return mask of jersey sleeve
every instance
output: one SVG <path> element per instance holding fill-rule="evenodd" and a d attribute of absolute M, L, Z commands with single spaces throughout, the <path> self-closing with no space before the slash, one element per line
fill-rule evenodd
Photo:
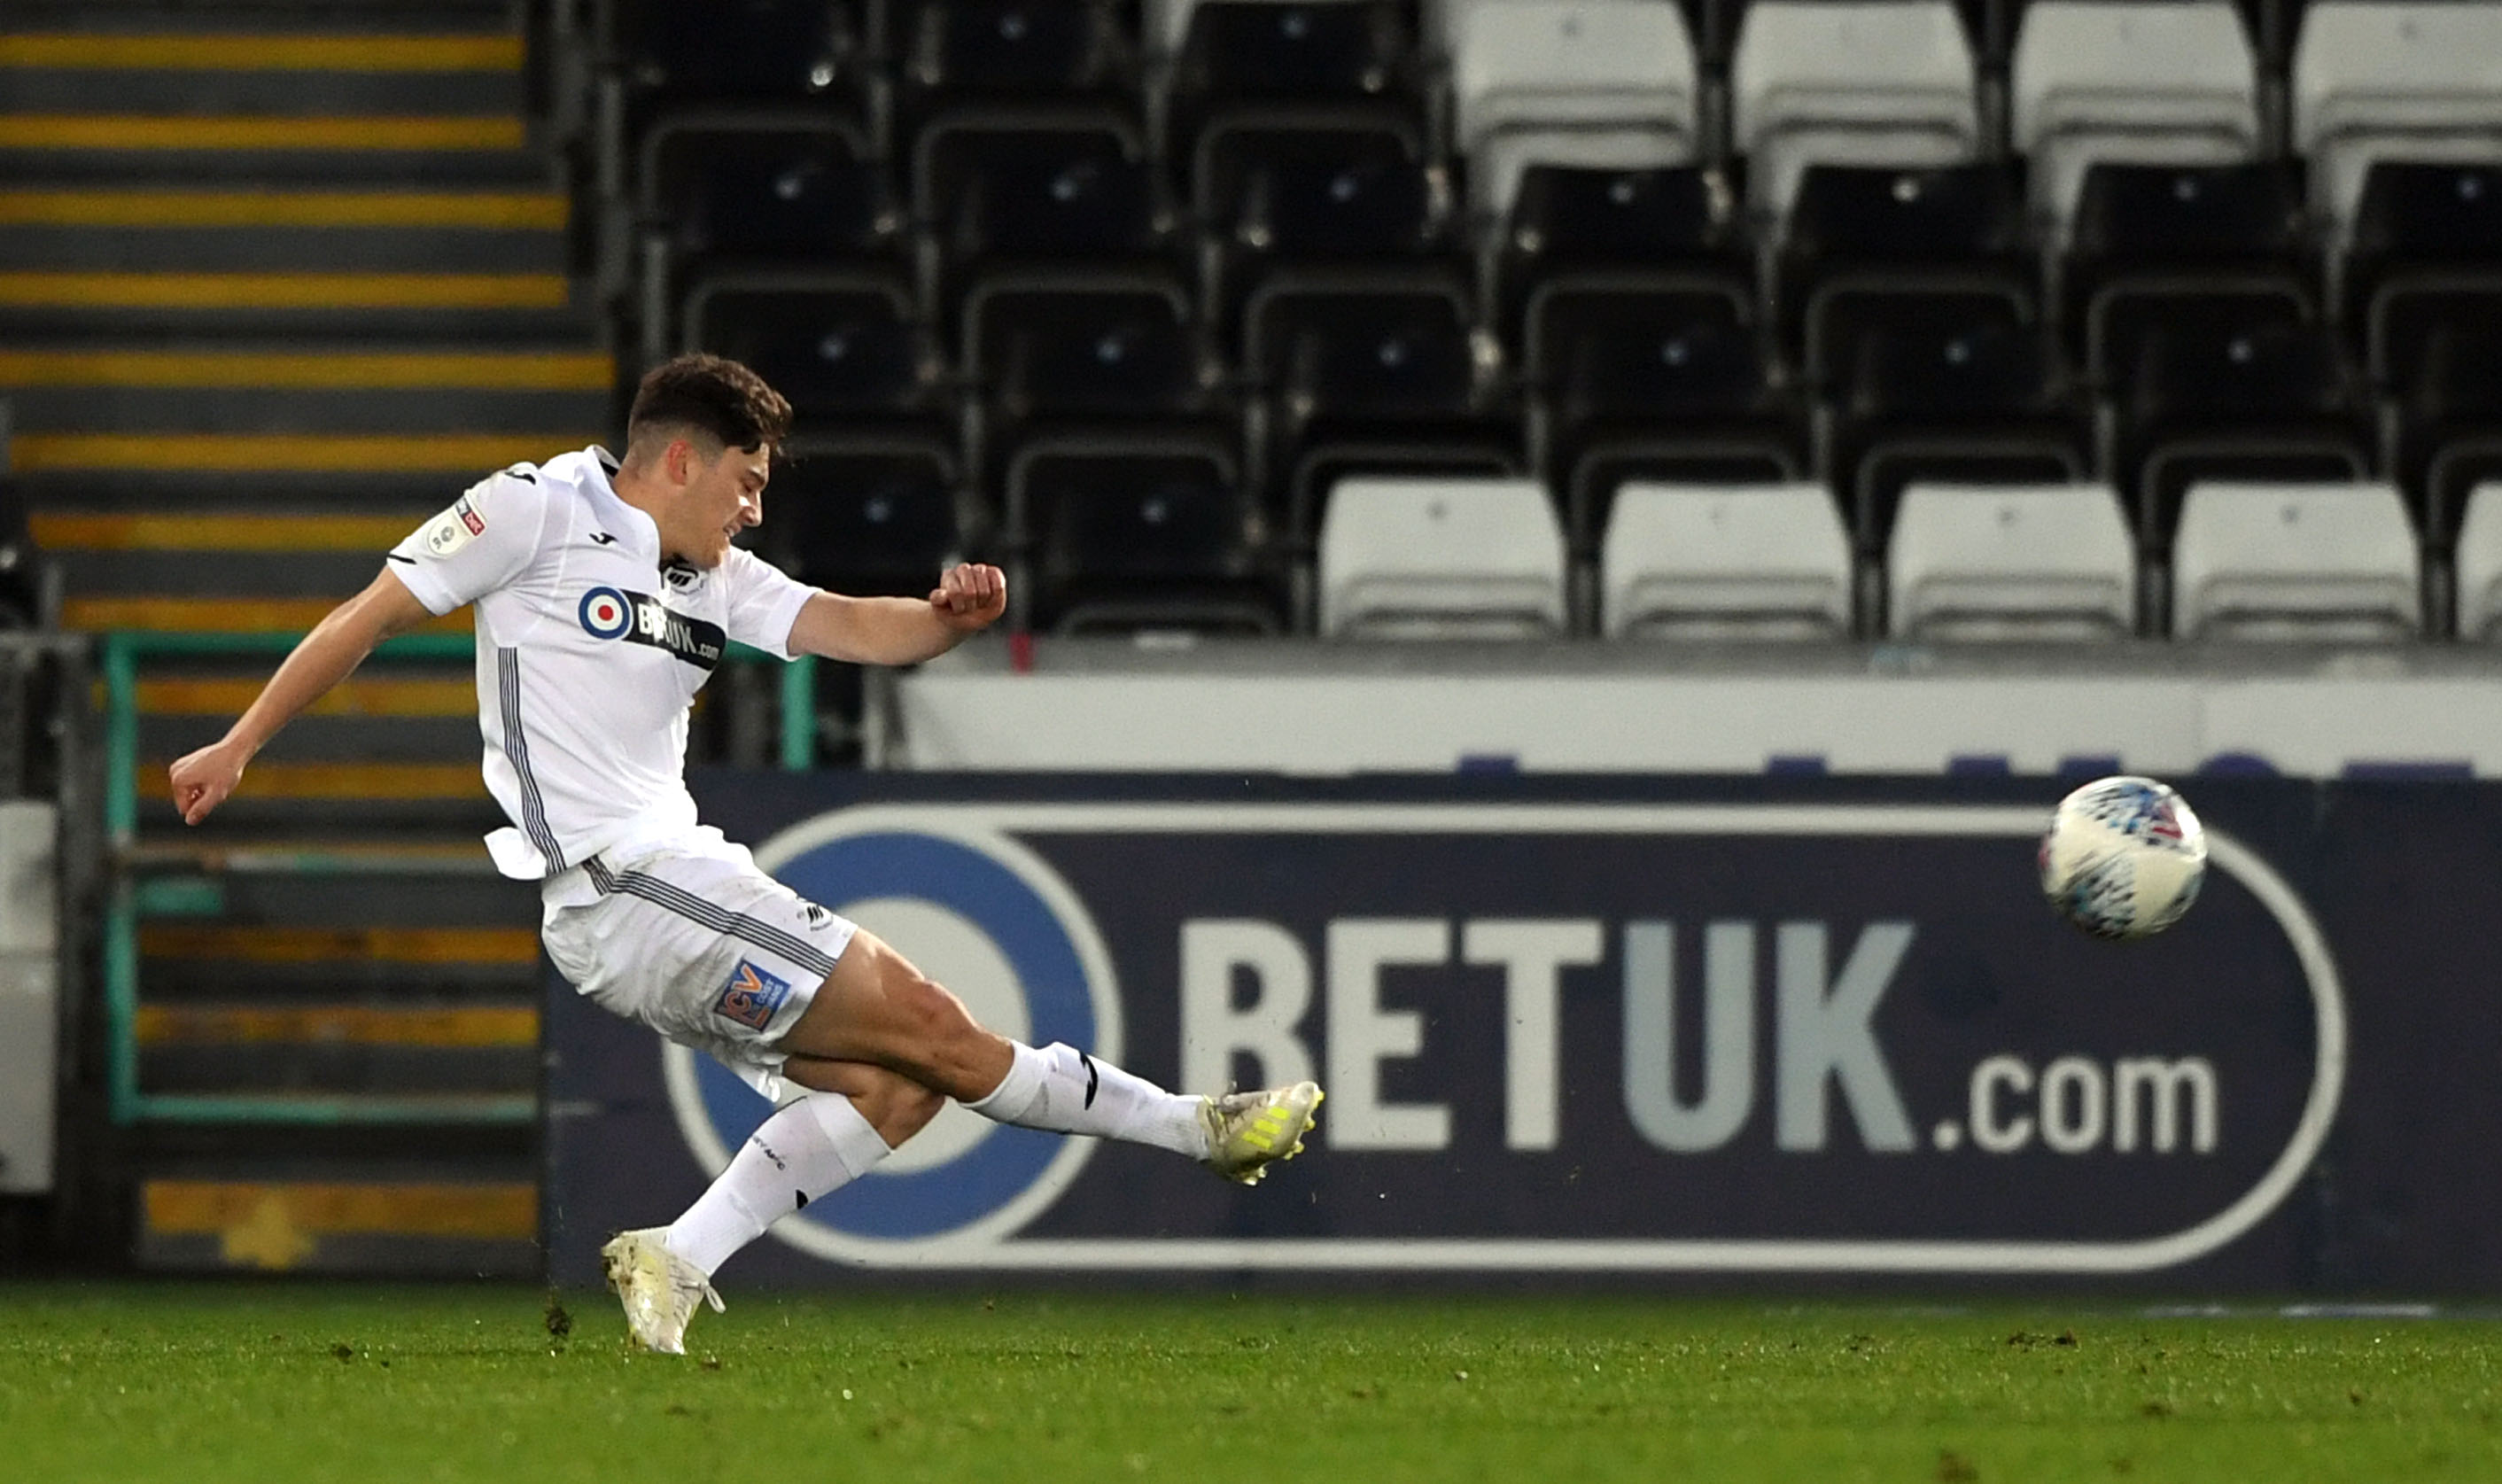
<path fill-rule="evenodd" d="M 425 523 L 389 554 L 389 566 L 422 604 L 437 616 L 448 614 L 513 581 L 524 571 L 540 546 L 547 500 L 544 489 L 532 472 L 518 466 L 478 483 L 440 514 Z"/>
<path fill-rule="evenodd" d="M 720 568 L 727 601 L 727 627 L 729 637 L 786 660 L 795 657 L 789 646 L 792 628 L 803 604 L 819 590 L 790 577 L 766 561 L 740 548 L 731 548 Z"/>

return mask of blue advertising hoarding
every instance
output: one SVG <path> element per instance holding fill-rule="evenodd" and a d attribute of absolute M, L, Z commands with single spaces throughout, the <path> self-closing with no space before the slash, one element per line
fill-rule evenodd
<path fill-rule="evenodd" d="M 1309 1154 L 1244 1191 L 1163 1153 L 1001 1128 L 953 1108 L 873 1175 L 783 1222 L 731 1270 L 740 1281 L 858 1281 L 880 1272 L 1142 1274 L 1320 1271 L 2076 1280 L 2281 1291 L 2485 1290 L 2502 1285 L 2487 1144 L 2502 1046 L 2480 927 L 2502 919 L 2502 792 L 2481 786 L 2212 781 L 2194 792 L 2215 850 L 2207 892 L 2183 925 L 2147 944 L 2098 943 L 2055 921 L 2035 887 L 2034 845 L 2062 785 L 1993 780 L 1001 780 L 699 774 L 703 811 L 796 891 L 877 930 L 1005 1033 L 1074 1046 L 1193 1092 L 1317 1076 L 1331 1096 Z M 547 1232 L 558 1278 L 585 1282 L 607 1232 L 673 1216 L 769 1109 L 725 1070 L 553 987 Z"/>

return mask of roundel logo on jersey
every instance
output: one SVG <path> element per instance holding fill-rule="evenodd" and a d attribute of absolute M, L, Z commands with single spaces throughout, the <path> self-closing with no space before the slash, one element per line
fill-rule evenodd
<path fill-rule="evenodd" d="M 758 864 L 804 896 L 872 931 L 960 996 L 986 1027 L 1032 1045 L 1064 1042 L 1106 1061 L 1120 1057 L 1119 1000 L 1107 951 L 1091 917 L 1066 883 L 1032 852 L 1000 834 L 933 829 L 858 808 L 819 817 L 781 833 L 756 850 Z M 774 1225 L 773 1234 L 807 1252 L 841 1261 L 886 1265 L 947 1262 L 1004 1240 L 1057 1199 L 1091 1155 L 1095 1141 L 998 1125 L 951 1102 L 932 1123 L 865 1177 Z M 662 1053 L 673 1111 L 692 1150 L 710 1171 L 719 1171 L 772 1108 L 749 1084 L 711 1059 L 671 1044 Z"/>
<path fill-rule="evenodd" d="M 579 619 L 582 626 L 595 638 L 616 639 L 626 634 L 633 624 L 633 608 L 626 594 L 613 588 L 597 587 L 586 591 L 579 608 Z"/>

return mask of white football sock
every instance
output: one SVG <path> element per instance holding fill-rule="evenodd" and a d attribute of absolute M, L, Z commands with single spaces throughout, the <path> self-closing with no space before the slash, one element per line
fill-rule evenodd
<path fill-rule="evenodd" d="M 733 1254 L 761 1235 L 769 1225 L 862 1175 L 892 1151 L 848 1096 L 814 1092 L 774 1112 L 736 1153 L 728 1166 L 682 1216 L 665 1231 L 664 1245 L 710 1276 Z"/>
<path fill-rule="evenodd" d="M 1174 1094 L 1060 1042 L 1040 1050 L 1013 1041 L 1014 1062 L 999 1085 L 989 1095 L 964 1106 L 995 1121 L 1046 1130 L 1102 1136 L 1167 1149 L 1193 1159 L 1205 1159 L 1209 1152 L 1200 1115 L 1200 1098 Z"/>

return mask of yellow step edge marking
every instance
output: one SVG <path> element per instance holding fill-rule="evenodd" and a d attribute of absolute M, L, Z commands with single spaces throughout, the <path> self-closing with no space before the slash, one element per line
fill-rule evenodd
<path fill-rule="evenodd" d="M 378 557 L 416 530 L 431 512 L 401 516 L 278 516 L 139 514 L 92 514 L 38 512 L 28 518 L 37 546 L 51 551 L 370 552 Z"/>
<path fill-rule="evenodd" d="M 0 35 L 0 67 L 66 69 L 399 72 L 485 72 L 520 70 L 525 58 L 523 38 L 513 35 L 451 35 L 165 34 L 112 35 L 72 32 Z"/>
<path fill-rule="evenodd" d="M 277 1216 L 287 1228 L 303 1236 L 366 1234 L 532 1240 L 537 1234 L 538 1196 L 536 1186 L 524 1183 L 468 1184 L 250 1184 L 238 1182 L 150 1180 L 143 1187 L 143 1209 L 149 1231 L 159 1235 L 226 1235 Z"/>
<path fill-rule="evenodd" d="M 174 1006 L 151 1005 L 139 1009 L 135 1023 L 136 1042 L 143 1047 L 269 1045 L 344 1045 L 445 1050 L 524 1048 L 537 1044 L 538 1015 L 531 1007 L 408 1009 L 351 1006 L 300 1007 Z"/>
<path fill-rule="evenodd" d="M 140 928 L 141 953 L 155 957 L 295 963 L 354 960 L 413 963 L 480 962 L 513 964 L 535 963 L 538 952 L 538 934 L 527 928 L 321 928 L 245 926 L 226 924 L 151 923 Z M 534 1009 L 519 1012 L 535 1018 Z"/>
<path fill-rule="evenodd" d="M 494 309 L 563 308 L 568 302 L 568 281 L 560 274 L 359 273 L 103 273 L 0 272 L 0 305 L 63 308 L 251 309 Z"/>
<path fill-rule="evenodd" d="M 128 191 L 0 190 L 0 224 L 24 225 L 156 227 L 423 227 L 521 230 L 563 230 L 569 222 L 569 201 L 558 194 L 494 192 L 132 190 Z"/>
<path fill-rule="evenodd" d="M 614 358 L 596 353 L 360 353 L 314 354 L 177 351 L 0 350 L 0 387 L 132 387 L 210 388 L 364 389 L 471 389 L 574 391 L 608 391 L 615 382 Z"/>
<path fill-rule="evenodd" d="M 435 801 L 484 799 L 488 796 L 479 767 L 475 760 L 457 763 L 371 763 L 276 762 L 260 759 L 248 768 L 233 796 L 240 798 L 301 800 L 361 799 L 398 801 Z M 170 798 L 169 759 L 140 763 L 137 780 L 142 797 L 159 800 Z"/>
<path fill-rule="evenodd" d="M 457 718 L 475 715 L 478 697 L 471 679 L 403 679 L 352 677 L 309 707 L 306 715 L 390 718 Z M 135 700 L 141 716 L 239 717 L 257 694 L 265 678 L 226 678 L 143 679 L 137 683 Z"/>
<path fill-rule="evenodd" d="M 62 626 L 73 631 L 97 632 L 118 629 L 184 632 L 205 631 L 302 633 L 312 628 L 346 597 L 335 598 L 190 598 L 155 596 L 74 597 L 63 601 Z M 467 632 L 473 626 L 465 609 L 422 624 L 418 632 Z"/>
<path fill-rule="evenodd" d="M 231 473 L 437 473 L 477 478 L 519 461 L 538 462 L 559 453 L 601 441 L 596 433 L 545 434 L 348 435 L 289 434 L 19 434 L 12 443 L 16 471 L 20 475 L 51 472 L 147 471 Z"/>
<path fill-rule="evenodd" d="M 0 115 L 0 149 L 36 150 L 233 152 L 413 152 L 519 151 L 527 145 L 525 121 L 517 116 L 264 116 Z"/>

